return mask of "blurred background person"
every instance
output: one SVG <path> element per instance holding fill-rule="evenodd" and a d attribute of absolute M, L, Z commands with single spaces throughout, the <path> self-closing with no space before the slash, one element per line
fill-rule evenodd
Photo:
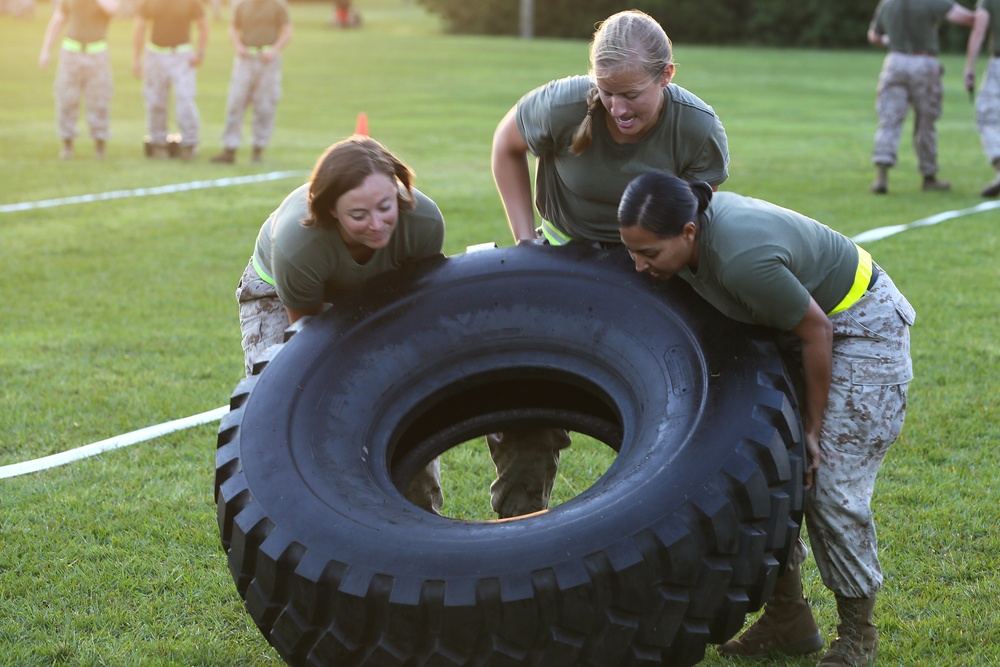
<path fill-rule="evenodd" d="M 974 94 L 976 76 L 975 63 L 987 34 L 990 34 L 990 58 L 979 94 L 975 101 L 976 119 L 977 127 L 984 152 L 996 172 L 995 178 L 981 190 L 982 197 L 995 197 L 1000 195 L 1000 0 L 978 0 L 974 14 L 974 24 L 968 40 L 966 65 L 964 73 L 964 83 L 970 95 Z"/>
<path fill-rule="evenodd" d="M 59 53 L 54 89 L 58 133 L 63 143 L 60 158 L 72 159 L 80 101 L 85 98 L 88 128 L 95 143 L 95 156 L 105 158 L 106 143 L 110 134 L 110 103 L 113 93 L 113 79 L 107 40 L 108 25 L 118 6 L 117 0 L 55 0 L 53 12 L 45 32 L 39 58 L 39 67 L 44 70 L 49 64 L 52 46 L 66 28 Z"/>

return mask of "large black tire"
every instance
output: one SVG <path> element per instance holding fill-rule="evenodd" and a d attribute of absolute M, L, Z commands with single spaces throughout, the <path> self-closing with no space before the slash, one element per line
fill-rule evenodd
<path fill-rule="evenodd" d="M 660 282 L 635 273 L 626 253 L 574 246 L 494 249 L 424 262 L 336 300 L 337 305 L 302 328 L 236 388 L 218 434 L 215 492 L 221 538 L 238 591 L 261 632 L 289 664 L 343 666 L 573 666 L 692 665 L 703 658 L 706 644 L 726 641 L 767 598 L 798 534 L 803 498 L 803 448 L 795 396 L 776 349 L 762 331 L 723 318 L 680 281 Z M 587 491 L 548 511 L 514 520 L 471 522 L 436 516 L 406 502 L 400 490 L 429 459 L 462 442 L 504 428 L 557 425 L 593 436 L 619 450 L 613 465 Z"/>

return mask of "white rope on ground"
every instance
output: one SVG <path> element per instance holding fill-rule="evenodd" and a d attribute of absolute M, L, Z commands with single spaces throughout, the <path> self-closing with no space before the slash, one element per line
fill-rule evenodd
<path fill-rule="evenodd" d="M 145 428 L 60 453 L 20 463 L 0 467 L 0 479 L 12 477 L 56 467 L 85 458 L 155 438 L 179 430 L 220 420 L 229 410 L 228 405 L 192 416 Z"/>
<path fill-rule="evenodd" d="M 306 176 L 310 173 L 302 171 L 280 171 L 262 174 L 206 180 L 152 187 L 140 188 L 74 196 L 55 199 L 0 205 L 0 213 L 5 213 L 39 209 L 67 205 L 133 197 L 139 197 L 166 194 L 171 194 L 193 190 L 232 186 Z"/>
<path fill-rule="evenodd" d="M 944 212 L 906 224 L 883 227 L 866 231 L 854 236 L 852 240 L 860 244 L 872 241 L 878 241 L 901 232 L 921 227 L 935 225 L 948 220 L 998 208 L 1000 208 L 1000 200 L 989 201 L 970 208 Z"/>
<path fill-rule="evenodd" d="M 0 467 L 0 479 L 31 473 L 62 465 L 101 453 L 141 442 L 175 431 L 219 420 L 229 411 L 228 405 L 213 410 L 189 417 L 150 427 L 50 456 Z M 985 211 L 1000 208 L 1000 201 L 991 201 L 966 209 L 945 212 L 907 224 L 883 227 L 863 232 L 851 239 L 858 243 L 880 240 L 907 230 L 938 224 L 952 219 Z M 273 172 L 277 174 L 297 175 L 302 172 Z M 143 190 L 157 190 L 157 187 Z"/>

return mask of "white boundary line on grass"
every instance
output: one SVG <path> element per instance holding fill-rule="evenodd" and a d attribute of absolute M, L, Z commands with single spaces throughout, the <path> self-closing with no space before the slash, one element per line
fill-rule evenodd
<path fill-rule="evenodd" d="M 220 420 L 229 410 L 228 405 L 196 415 L 145 428 L 57 454 L 37 459 L 0 467 L 0 479 L 17 476 L 58 466 L 109 451 L 152 439 L 171 432 Z M 1000 208 L 1000 201 L 991 201 L 966 209 L 945 212 L 906 224 L 883 227 L 870 230 L 857 235 L 851 239 L 858 243 L 880 240 L 907 230 L 938 224 L 945 221 L 993 209 Z M 292 175 L 300 172 L 274 172 Z"/>
<path fill-rule="evenodd" d="M 304 171 L 280 171 L 261 174 L 197 181 L 159 186 L 113 191 L 37 201 L 0 205 L 0 213 L 5 213 L 39 209 L 67 205 L 115 199 L 177 193 L 193 190 L 223 187 L 278 180 L 299 176 L 309 175 Z"/>
<path fill-rule="evenodd" d="M 229 410 L 229 405 L 192 416 L 141 429 L 60 453 L 16 464 L 0 467 L 0 478 L 8 478 L 59 466 L 88 457 L 148 440 L 179 430 L 220 420 Z"/>
<path fill-rule="evenodd" d="M 882 227 L 866 231 L 854 236 L 852 240 L 860 244 L 883 239 L 901 232 L 916 228 L 935 225 L 945 221 L 993 209 L 1000 208 L 1000 200 L 985 202 L 970 208 L 944 212 L 906 224 Z"/>

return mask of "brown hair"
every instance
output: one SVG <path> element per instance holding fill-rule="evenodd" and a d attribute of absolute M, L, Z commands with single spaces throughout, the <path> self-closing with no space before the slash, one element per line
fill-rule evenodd
<path fill-rule="evenodd" d="M 640 68 L 652 77 L 659 76 L 673 63 L 671 41 L 659 23 L 649 15 L 639 10 L 628 10 L 614 14 L 599 24 L 590 46 L 590 77 L 595 81 L 598 74 L 614 74 L 627 69 Z M 571 152 L 578 154 L 584 152 L 592 142 L 594 116 L 605 112 L 596 83 L 587 96 L 588 107 L 587 114 L 574 134 Z"/>
<path fill-rule="evenodd" d="M 308 196 L 309 216 L 301 223 L 306 226 L 333 227 L 338 223 L 331 212 L 342 195 L 360 185 L 371 174 L 384 174 L 396 180 L 400 186 L 398 201 L 400 210 L 412 210 L 416 204 L 411 190 L 415 175 L 410 168 L 381 144 L 375 140 L 363 135 L 353 135 L 329 147 L 317 161 L 311 176 Z"/>

